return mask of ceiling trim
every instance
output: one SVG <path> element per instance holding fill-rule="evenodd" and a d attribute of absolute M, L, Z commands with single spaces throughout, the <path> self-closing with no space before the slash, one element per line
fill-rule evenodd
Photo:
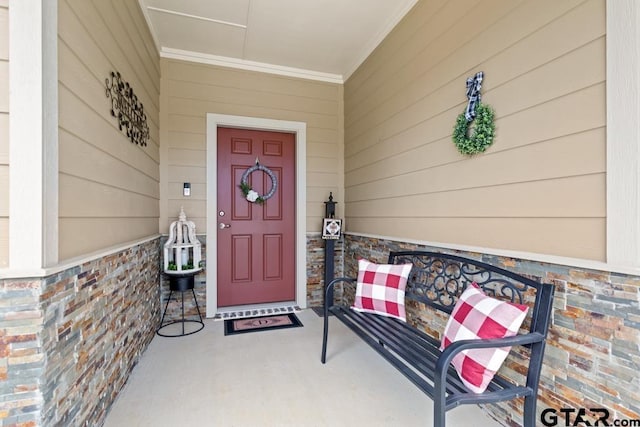
<path fill-rule="evenodd" d="M 373 37 L 365 47 L 357 58 L 346 70 L 343 76 L 345 82 L 349 78 L 382 42 L 388 35 L 416 4 L 419 0 L 413 0 L 405 7 L 398 11 L 396 15 L 389 21 L 386 27 Z"/>
<path fill-rule="evenodd" d="M 144 0 L 138 0 L 139 6 L 147 24 L 148 28 L 157 50 L 159 53 L 161 48 L 156 29 L 153 25 L 149 12 L 146 5 L 145 6 Z"/>
<path fill-rule="evenodd" d="M 326 73 L 303 69 L 245 60 L 241 59 L 214 55 L 184 50 L 162 47 L 160 50 L 160 56 L 164 58 L 181 60 L 219 66 L 286 76 L 332 83 L 343 84 L 345 80 L 342 75 L 336 74 Z"/>
<path fill-rule="evenodd" d="M 177 16 L 184 17 L 192 19 L 215 23 L 244 29 L 248 27 L 245 25 L 216 19 L 190 14 L 160 8 L 149 6 L 147 6 L 147 10 L 149 10 L 161 13 Z"/>

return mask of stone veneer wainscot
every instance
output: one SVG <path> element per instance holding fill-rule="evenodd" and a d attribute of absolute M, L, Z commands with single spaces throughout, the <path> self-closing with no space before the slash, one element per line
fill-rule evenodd
<path fill-rule="evenodd" d="M 0 426 L 101 425 L 106 413 L 134 367 L 154 336 L 160 317 L 159 273 L 160 269 L 160 247 L 158 237 L 61 271 L 48 277 L 35 279 L 5 279 L 0 284 Z"/>

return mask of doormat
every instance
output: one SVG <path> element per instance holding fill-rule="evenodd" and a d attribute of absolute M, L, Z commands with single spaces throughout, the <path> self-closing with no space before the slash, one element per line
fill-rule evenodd
<path fill-rule="evenodd" d="M 299 306 L 282 306 L 284 307 L 279 307 L 256 309 L 241 310 L 228 312 L 218 312 L 214 317 L 214 321 L 233 319 L 239 319 L 252 317 L 267 316 L 299 312 L 302 310 Z"/>
<path fill-rule="evenodd" d="M 261 331 L 299 327 L 302 327 L 303 325 L 295 314 L 291 313 L 272 316 L 264 316 L 239 319 L 225 320 L 224 327 L 224 335 L 230 335 Z"/>

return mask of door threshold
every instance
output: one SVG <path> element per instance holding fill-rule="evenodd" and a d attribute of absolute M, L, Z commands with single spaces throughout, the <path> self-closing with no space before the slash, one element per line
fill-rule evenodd
<path fill-rule="evenodd" d="M 213 319 L 216 320 L 221 320 L 245 318 L 250 317 L 259 317 L 280 314 L 299 312 L 303 310 L 293 301 L 285 302 L 262 304 L 257 304 L 237 306 L 219 308 Z"/>

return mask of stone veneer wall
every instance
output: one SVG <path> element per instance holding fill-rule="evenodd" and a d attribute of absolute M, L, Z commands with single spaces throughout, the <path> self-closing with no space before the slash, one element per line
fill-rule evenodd
<path fill-rule="evenodd" d="M 322 307 L 324 302 L 324 280 L 325 252 L 324 254 L 325 243 L 320 233 L 309 233 L 307 236 L 307 303 L 308 307 Z M 341 277 L 343 274 L 343 253 L 344 239 L 335 241 L 334 271 L 334 277 Z"/>
<path fill-rule="evenodd" d="M 0 282 L 0 419 L 0 426 L 101 425 L 110 406 L 153 337 L 160 321 L 159 274 L 159 238 L 149 241 L 79 265 L 42 279 L 8 279 Z"/>
<path fill-rule="evenodd" d="M 621 420 L 640 420 L 640 277 L 603 271 L 589 270 L 572 267 L 463 251 L 457 251 L 381 239 L 347 235 L 345 239 L 344 259 L 346 275 L 352 277 L 357 276 L 357 258 L 363 257 L 376 262 L 385 262 L 390 251 L 422 249 L 456 254 L 480 260 L 556 286 L 553 317 L 546 348 L 538 401 L 538 416 L 544 408 L 574 408 L 607 408 L 613 418 Z M 485 406 L 490 415 L 505 426 L 521 426 L 522 402 Z M 415 305 L 407 309 L 408 320 L 439 339 L 444 325 L 434 327 L 428 311 L 418 311 Z M 518 372 L 518 360 L 522 355 L 512 353 L 500 372 L 517 380 L 523 378 Z M 594 425 L 595 418 L 588 413 L 585 417 Z M 564 426 L 564 415 L 559 413 L 559 422 Z"/>

